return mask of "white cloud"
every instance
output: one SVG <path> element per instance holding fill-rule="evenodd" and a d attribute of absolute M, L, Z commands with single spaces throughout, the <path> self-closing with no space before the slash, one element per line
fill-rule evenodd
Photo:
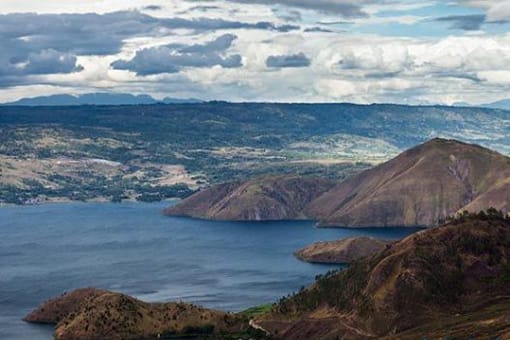
<path fill-rule="evenodd" d="M 482 79 L 492 84 L 499 85 L 510 85 L 510 71 L 508 70 L 490 70 L 486 71 L 482 71 L 478 72 L 478 76 Z"/>
<path fill-rule="evenodd" d="M 506 20 L 510 20 L 510 1 L 506 0 L 503 0 L 492 4 L 487 13 L 487 20 L 491 22 L 494 22 Z"/>
<path fill-rule="evenodd" d="M 474 103 L 484 103 L 504 97 L 510 90 L 510 34 L 490 35 L 479 31 L 476 35 L 408 38 L 356 33 L 356 28 L 365 25 L 385 25 L 393 23 L 412 25 L 423 20 L 418 16 L 393 14 L 399 11 L 405 11 L 431 5 L 435 1 L 364 1 L 362 9 L 370 17 L 349 19 L 354 23 L 350 32 L 305 32 L 306 28 L 317 26 L 318 22 L 339 20 L 337 16 L 312 9 L 310 1 L 284 0 L 276 8 L 284 8 L 288 11 L 298 8 L 300 15 L 291 23 L 301 26 L 299 30 L 288 32 L 267 29 L 263 30 L 240 27 L 227 27 L 198 31 L 188 28 L 162 28 L 141 34 L 121 36 L 117 41 L 121 46 L 103 56 L 83 55 L 76 48 L 77 64 L 83 67 L 83 71 L 66 74 L 36 75 L 25 79 L 27 85 L 0 88 L 0 101 L 13 99 L 24 94 L 31 95 L 58 93 L 80 93 L 109 89 L 121 92 L 148 93 L 160 98 L 165 96 L 200 97 L 205 99 L 291 101 L 351 101 L 360 103 L 381 102 L 424 103 L 451 103 L 459 101 Z M 265 1 L 207 1 L 208 8 L 199 8 L 196 1 L 161 0 L 107 1 L 47 0 L 43 2 L 32 0 L 21 1 L 3 0 L 0 13 L 37 11 L 38 13 L 85 12 L 107 13 L 120 10 L 136 9 L 162 19 L 179 17 L 187 20 L 200 18 L 219 19 L 247 23 L 267 22 L 274 25 L 285 25 L 288 19 Z M 132 60 L 138 51 L 173 44 L 202 45 L 226 34 L 234 34 L 238 37 L 225 51 L 225 56 L 238 55 L 242 56 L 242 68 L 224 68 L 215 63 L 203 64 L 211 67 L 180 67 L 175 74 L 137 75 L 126 70 L 114 70 L 109 65 L 116 60 Z M 502 20 L 508 16 L 508 1 L 460 1 L 464 4 L 486 10 L 488 20 Z M 299 68 L 270 68 L 265 64 L 270 56 L 298 56 L 302 53 L 311 63 L 301 63 Z M 378 12 L 392 10 L 392 16 L 377 17 Z M 146 5 L 160 5 L 161 9 L 145 10 Z M 339 0 L 337 5 L 354 2 Z M 171 48 L 165 52 L 173 53 Z"/>

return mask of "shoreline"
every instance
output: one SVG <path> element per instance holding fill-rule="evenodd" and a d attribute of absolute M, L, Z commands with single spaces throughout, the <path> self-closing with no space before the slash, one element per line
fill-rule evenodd
<path fill-rule="evenodd" d="M 81 203 L 86 204 L 93 203 L 110 204 L 137 203 L 157 203 L 177 201 L 182 200 L 178 198 L 170 198 L 158 201 L 150 202 L 137 201 L 136 199 L 126 199 L 119 202 L 112 202 L 111 200 L 99 198 L 84 201 L 78 200 L 74 200 L 67 198 L 53 198 L 46 200 L 37 202 L 37 203 L 22 204 L 6 203 L 0 203 L 0 209 L 4 208 L 23 207 L 28 207 L 50 205 L 55 205 L 77 203 Z"/>

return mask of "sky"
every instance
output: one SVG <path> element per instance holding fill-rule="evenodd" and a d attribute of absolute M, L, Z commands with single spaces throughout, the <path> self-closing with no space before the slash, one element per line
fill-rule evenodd
<path fill-rule="evenodd" d="M 151 95 L 159 100 L 165 97 L 231 101 L 392 103 L 411 104 L 482 104 L 510 98 L 510 0 L 217 0 L 1 0 L 0 13 L 0 102 L 14 101 L 20 98 L 57 94 L 81 94 L 95 92 L 113 92 Z"/>

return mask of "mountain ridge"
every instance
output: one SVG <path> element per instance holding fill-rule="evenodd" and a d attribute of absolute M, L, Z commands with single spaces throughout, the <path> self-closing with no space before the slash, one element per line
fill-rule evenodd
<path fill-rule="evenodd" d="M 270 221 L 286 219 L 305 220 L 309 218 L 301 212 L 307 204 L 333 186 L 336 182 L 326 179 L 310 178 L 295 176 L 284 177 L 278 176 L 250 180 L 245 182 L 237 182 L 221 184 L 200 191 L 198 195 L 193 195 L 177 205 L 165 209 L 165 215 L 184 216 L 217 220 L 224 220 L 245 221 L 249 220 L 262 221 Z"/>
<path fill-rule="evenodd" d="M 506 212 L 510 211 L 510 159 L 492 150 L 480 146 L 447 139 L 436 138 L 402 153 L 393 159 L 345 180 L 310 204 L 309 215 L 316 217 L 320 226 L 426 226 L 435 225 L 441 220 L 462 210 L 479 211 L 493 206 Z"/>
<path fill-rule="evenodd" d="M 318 221 L 319 226 L 338 227 L 432 226 L 443 219 L 462 210 L 477 211 L 493 207 L 506 212 L 510 211 L 510 158 L 480 146 L 447 139 L 436 138 L 405 151 L 389 161 L 355 175 L 339 183 L 328 182 L 329 189 L 315 192 L 308 200 L 297 205 L 292 203 L 293 195 L 287 195 L 285 214 L 276 212 L 282 205 L 267 199 L 267 191 L 261 195 L 243 195 L 253 183 L 249 181 L 224 184 L 200 191 L 173 207 L 166 209 L 165 214 L 211 219 L 232 220 L 294 219 L 308 219 Z M 271 188 L 271 196 L 277 197 L 281 188 L 272 180 L 257 179 L 257 186 Z M 318 179 L 308 179 L 301 184 L 293 182 L 295 189 L 301 185 L 316 188 Z M 256 214 L 248 215 L 240 213 L 259 209 L 265 210 L 266 218 L 258 218 Z M 227 214 L 223 212 L 230 209 L 231 213 Z M 222 202 L 221 207 L 215 204 Z M 299 209 L 292 212 L 288 209 Z"/>
<path fill-rule="evenodd" d="M 510 316 L 507 311 L 510 306 L 510 220 L 493 208 L 486 212 L 464 214 L 440 226 L 421 231 L 393 244 L 371 258 L 357 262 L 344 271 L 319 276 L 314 284 L 289 297 L 285 297 L 268 313 L 255 319 L 255 323 L 271 334 L 290 339 L 334 339 L 341 338 L 358 339 L 381 338 L 387 339 L 450 338 L 505 338 L 510 336 Z"/>
<path fill-rule="evenodd" d="M 116 93 L 98 92 L 96 93 L 89 93 L 77 95 L 72 95 L 66 94 L 32 97 L 22 98 L 16 101 L 12 102 L 1 103 L 0 106 L 71 106 L 94 105 L 101 106 L 105 105 L 109 106 L 122 105 L 138 105 L 167 104 L 184 104 L 199 103 L 203 101 L 191 98 L 189 99 L 182 99 L 166 97 L 161 100 L 158 100 L 149 95 L 137 95 L 125 93 Z"/>

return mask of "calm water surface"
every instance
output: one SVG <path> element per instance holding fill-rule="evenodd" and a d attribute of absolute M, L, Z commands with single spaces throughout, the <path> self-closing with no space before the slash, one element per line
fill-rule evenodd
<path fill-rule="evenodd" d="M 312 282 L 315 275 L 328 271 L 332 266 L 309 264 L 296 260 L 292 254 L 297 249 L 315 241 L 336 239 L 360 235 L 391 239 L 403 237 L 417 230 L 401 228 L 377 229 L 316 229 L 311 222 L 229 223 L 165 217 L 160 212 L 169 202 L 151 204 L 134 203 L 112 204 L 79 203 L 67 204 L 0 208 L 0 339 L 51 339 L 53 327 L 25 324 L 20 319 L 42 301 L 73 289 L 90 286 L 123 292 L 147 301 L 162 301 L 181 300 L 230 311 L 239 311 L 251 306 L 274 301 Z"/>

